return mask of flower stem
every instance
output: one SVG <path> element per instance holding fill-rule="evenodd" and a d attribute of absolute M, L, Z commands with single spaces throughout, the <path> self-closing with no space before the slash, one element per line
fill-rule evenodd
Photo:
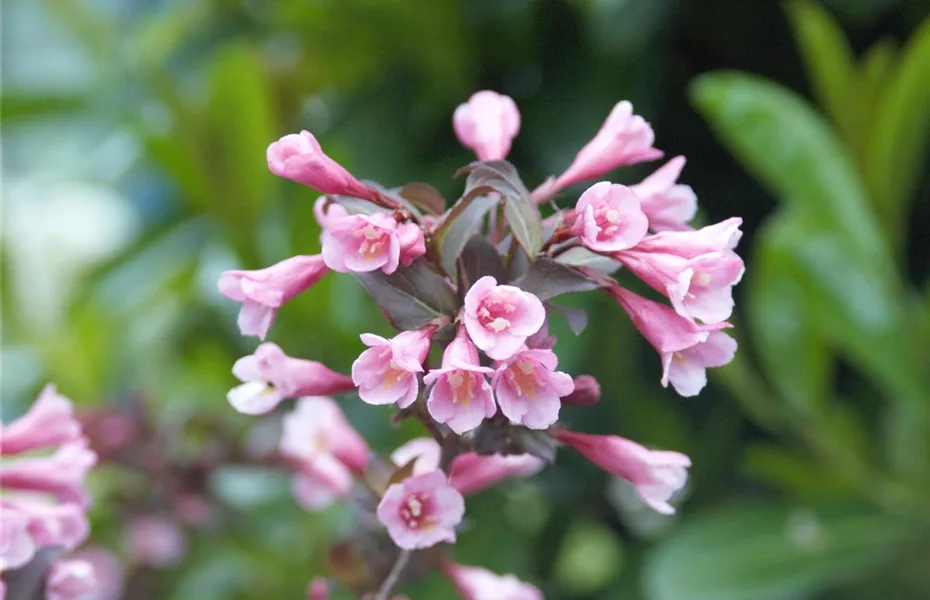
<path fill-rule="evenodd" d="M 411 555 L 411 551 L 405 549 L 400 552 L 394 565 L 375 595 L 373 600 L 388 600 L 393 589 L 409 561 Z"/>

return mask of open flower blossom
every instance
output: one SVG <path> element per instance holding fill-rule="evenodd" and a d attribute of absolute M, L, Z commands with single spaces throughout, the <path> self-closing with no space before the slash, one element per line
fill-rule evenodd
<path fill-rule="evenodd" d="M 462 145 L 473 150 L 480 161 L 500 160 L 505 158 L 509 152 L 513 138 L 517 135 L 520 127 L 520 116 L 518 108 L 512 98 L 492 91 L 484 90 L 473 94 L 467 103 L 459 105 L 453 114 L 453 123 L 455 132 Z"/>
<path fill-rule="evenodd" d="M 77 440 L 82 437 L 80 424 L 74 416 L 72 406 L 68 399 L 58 394 L 55 386 L 51 384 L 45 386 L 32 406 L 25 415 L 2 428 L 2 437 L 0 437 L 0 455 L 12 455 L 43 447 L 56 446 Z"/>
<path fill-rule="evenodd" d="M 614 253 L 612 256 L 651 287 L 667 296 L 677 313 L 686 318 L 700 320 L 705 323 L 721 323 L 731 316 L 734 304 L 731 290 L 742 278 L 744 267 L 742 259 L 730 250 L 699 255 L 693 258 L 686 258 L 670 253 L 641 251 L 634 249 Z"/>
<path fill-rule="evenodd" d="M 308 256 L 297 255 L 261 270 L 234 270 L 223 272 L 218 283 L 219 291 L 228 298 L 242 303 L 238 319 L 238 325 L 242 335 L 254 335 L 264 340 L 281 306 L 317 283 L 329 270 L 320 255 Z"/>
<path fill-rule="evenodd" d="M 687 468 L 691 466 L 691 460 L 685 455 L 677 452 L 650 450 L 639 444 L 618 436 L 601 436 L 564 431 L 557 434 L 559 441 L 570 446 L 602 469 L 631 483 L 640 497 L 651 507 L 658 512 L 665 514 L 671 514 L 675 512 L 669 501 L 675 493 L 683 487 L 687 479 Z"/>
<path fill-rule="evenodd" d="M 444 559 L 440 562 L 440 568 L 453 584 L 458 592 L 464 600 L 543 600 L 543 596 L 539 589 L 532 585 L 521 581 L 513 575 L 498 575 L 484 568 L 463 565 Z"/>
<path fill-rule="evenodd" d="M 335 272 L 368 272 L 380 269 L 387 274 L 395 272 L 400 264 L 407 266 L 414 260 L 425 253 L 425 243 L 422 230 L 416 225 L 411 223 L 398 224 L 394 217 L 387 213 L 379 212 L 369 215 L 351 215 L 329 220 L 323 236 L 322 254 L 325 264 Z"/>
<path fill-rule="evenodd" d="M 270 145 L 267 150 L 267 159 L 269 170 L 276 175 L 304 184 L 326 194 L 343 195 L 366 199 L 372 199 L 376 194 L 355 178 L 343 167 L 324 153 L 315 137 L 306 130 L 298 134 L 288 134 Z"/>
<path fill-rule="evenodd" d="M 459 454 L 452 462 L 449 468 L 450 484 L 465 496 L 480 492 L 506 479 L 530 476 L 540 471 L 546 465 L 543 460 L 530 454 L 512 455 L 479 455 L 473 452 Z"/>
<path fill-rule="evenodd" d="M 283 399 L 307 396 L 324 396 L 348 391 L 355 388 L 352 379 L 329 369 L 319 362 L 289 357 L 275 343 L 267 342 L 259 345 L 254 354 L 238 359 L 231 370 L 243 383 L 229 391 L 227 397 L 231 405 L 240 412 L 247 414 L 263 414 L 274 410 Z"/>
<path fill-rule="evenodd" d="M 604 181 L 594 184 L 581 195 L 575 207 L 576 218 L 573 225 L 573 231 L 587 248 L 597 252 L 609 252 L 621 250 L 635 246 L 647 234 L 649 222 L 640 205 L 640 200 L 629 187 Z"/>
<path fill-rule="evenodd" d="M 419 392 L 418 374 L 424 370 L 422 365 L 428 353 L 434 328 L 428 327 L 420 330 L 404 331 L 389 340 L 373 334 L 363 334 L 359 337 L 368 347 L 352 365 L 352 379 L 359 389 L 360 398 L 367 403 L 376 405 L 397 404 L 401 409 L 409 406 L 415 401 Z"/>
<path fill-rule="evenodd" d="M 486 418 L 492 417 L 497 411 L 491 386 L 486 375 L 495 373 L 493 368 L 481 366 L 477 349 L 468 337 L 464 329 L 460 329 L 456 337 L 445 349 L 441 368 L 432 370 L 424 377 L 424 385 L 432 386 L 427 403 L 428 412 L 438 423 L 445 423 L 456 433 L 460 434 L 475 428 Z"/>
<path fill-rule="evenodd" d="M 401 548 L 411 550 L 431 547 L 441 542 L 455 542 L 456 538 L 455 528 L 461 523 L 465 509 L 463 496 L 450 485 L 446 476 L 442 471 L 436 470 L 424 474 L 409 477 L 400 483 L 390 485 L 377 508 L 377 518 L 387 529 L 389 535 L 396 545 Z"/>
<path fill-rule="evenodd" d="M 493 276 L 484 276 L 477 280 L 468 291 L 464 299 L 463 321 L 467 332 L 476 346 L 494 360 L 506 360 L 515 354 L 524 344 L 528 337 L 536 333 L 542 326 L 546 317 L 542 302 L 534 295 L 513 286 L 499 285 Z"/>
<path fill-rule="evenodd" d="M 559 359 L 552 350 L 522 350 L 500 365 L 493 378 L 493 384 L 499 407 L 503 413 L 512 423 L 521 424 L 531 429 L 544 429 L 556 422 L 561 405 L 560 398 L 571 393 L 574 388 L 574 383 L 570 375 L 555 370 Z"/>
<path fill-rule="evenodd" d="M 678 178 L 686 162 L 685 156 L 678 156 L 669 161 L 638 184 L 630 186 L 641 202 L 642 211 L 648 216 L 650 231 L 677 230 L 691 230 L 688 224 L 697 214 L 697 198 L 691 186 L 676 183 Z"/>
<path fill-rule="evenodd" d="M 681 316 L 668 306 L 646 299 L 617 285 L 608 290 L 628 314 L 639 331 L 660 354 L 663 368 L 662 385 L 666 387 L 670 381 L 679 394 L 686 397 L 697 395 L 706 384 L 706 368 L 723 366 L 734 358 L 737 342 L 719 330 L 729 327 L 729 322 L 701 325 Z"/>
<path fill-rule="evenodd" d="M 595 137 L 579 151 L 571 165 L 553 182 L 556 190 L 564 188 L 581 181 L 597 178 L 620 166 L 625 166 L 661 158 L 662 152 L 653 147 L 654 135 L 652 128 L 642 117 L 633 114 L 633 105 L 627 101 L 621 101 L 614 107 Z"/>
<path fill-rule="evenodd" d="M 78 559 L 62 559 L 52 563 L 47 574 L 45 594 L 45 600 L 79 600 L 86 597 L 97 589 L 98 584 L 94 567 L 89 561 Z"/>
<path fill-rule="evenodd" d="M 590 375 L 581 375 L 574 378 L 574 390 L 566 396 L 562 397 L 561 401 L 563 405 L 588 406 L 597 403 L 600 398 L 601 391 L 600 385 L 596 378 Z"/>

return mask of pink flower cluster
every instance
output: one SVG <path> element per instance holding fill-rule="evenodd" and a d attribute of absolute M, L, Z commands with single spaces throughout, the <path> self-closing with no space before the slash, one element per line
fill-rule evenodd
<path fill-rule="evenodd" d="M 42 391 L 30 410 L 20 418 L 0 427 L 0 454 L 4 458 L 0 478 L 3 495 L 0 499 L 0 573 L 24 567 L 44 548 L 57 548 L 72 552 L 89 536 L 89 525 L 86 513 L 89 503 L 89 497 L 83 485 L 86 474 L 95 464 L 97 459 L 73 413 L 71 402 L 57 393 L 54 385 L 48 385 Z M 97 570 L 94 562 L 75 555 L 55 559 L 50 567 L 46 579 L 46 599 L 51 600 L 72 600 L 94 591 L 97 586 Z M 0 600 L 6 596 L 6 584 L 0 580 Z"/>
<path fill-rule="evenodd" d="M 391 338 L 366 332 L 360 336 L 363 348 L 346 376 L 315 361 L 288 357 L 276 344 L 266 342 L 234 365 L 233 374 L 243 382 L 228 393 L 229 404 L 244 414 L 268 414 L 286 399 L 298 399 L 295 409 L 284 417 L 280 452 L 292 470 L 294 495 L 307 509 L 320 509 L 337 500 L 352 501 L 359 484 L 377 499 L 375 515 L 401 553 L 397 563 L 402 572 L 407 552 L 454 542 L 465 512 L 464 498 L 510 477 L 530 475 L 541 469 L 558 444 L 571 447 L 608 472 L 631 483 L 645 504 L 664 514 L 675 512 L 670 501 L 685 484 L 690 458 L 678 452 L 652 450 L 625 438 L 576 433 L 559 423 L 562 405 L 589 406 L 601 397 L 601 385 L 590 375 L 573 376 L 561 371 L 547 324 L 553 295 L 597 288 L 610 294 L 660 356 L 663 386 L 670 384 L 682 396 L 696 396 L 707 383 L 706 369 L 727 364 L 735 354 L 736 342 L 725 333 L 733 307 L 732 291 L 743 275 L 743 262 L 733 250 L 741 236 L 738 217 L 698 229 L 689 226 L 698 208 L 692 188 L 678 182 L 686 158 L 674 157 L 639 183 L 627 186 L 604 179 L 616 168 L 661 158 L 651 126 L 625 101 L 617 104 L 593 139 L 581 149 L 566 170 L 529 193 L 506 158 L 522 122 L 512 98 L 482 90 L 456 109 L 452 122 L 458 139 L 479 158 L 462 171 L 482 174 L 448 210 L 436 205 L 437 193 L 414 193 L 359 180 L 325 154 L 311 132 L 289 135 L 268 146 L 267 161 L 272 172 L 322 192 L 313 209 L 322 233 L 320 255 L 292 257 L 259 271 L 228 271 L 219 278 L 220 293 L 242 304 L 238 322 L 241 333 L 265 338 L 284 303 L 313 286 L 329 271 L 355 274 L 399 331 Z M 353 391 L 366 404 L 396 407 L 395 420 L 418 418 L 432 437 L 413 440 L 397 449 L 385 464 L 347 420 L 334 395 Z M 518 580 L 440 558 L 441 570 L 465 599 L 542 599 L 539 589 Z M 595 179 L 572 206 L 542 220 L 539 206 L 550 205 L 575 184 Z M 637 295 L 597 264 L 611 263 L 653 290 L 657 300 Z M 308 589 L 308 598 L 327 599 L 329 583 L 316 579 Z M 377 597 L 386 597 L 395 581 L 388 577 Z M 469 229 L 459 230 L 457 220 L 470 213 Z M 469 211 L 480 196 L 484 212 Z"/>

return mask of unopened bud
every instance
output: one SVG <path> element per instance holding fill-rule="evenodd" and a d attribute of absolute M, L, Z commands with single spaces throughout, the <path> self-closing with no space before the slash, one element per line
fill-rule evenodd
<path fill-rule="evenodd" d="M 561 398 L 562 405 L 567 405 L 588 406 L 596 403 L 600 397 L 600 386 L 597 380 L 591 375 L 582 375 L 574 378 L 574 383 L 575 387 L 573 392 L 567 396 Z"/>

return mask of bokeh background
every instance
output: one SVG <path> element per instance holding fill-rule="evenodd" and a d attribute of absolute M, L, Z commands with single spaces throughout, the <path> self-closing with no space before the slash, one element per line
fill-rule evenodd
<path fill-rule="evenodd" d="M 589 309 L 592 326 L 577 339 L 557 322 L 561 362 L 567 372 L 594 374 L 604 387 L 598 406 L 564 410 L 564 421 L 587 432 L 614 433 L 691 455 L 694 467 L 677 516 L 663 518 L 642 507 L 631 490 L 565 450 L 554 469 L 469 499 L 467 527 L 453 551 L 457 560 L 519 575 L 559 599 L 730 600 L 930 598 L 930 163 L 930 8 L 925 0 L 842 0 L 777 3 L 767 0 L 5 0 L 2 23 L 3 125 L 2 390 L 4 421 L 23 411 L 48 379 L 78 403 L 107 461 L 92 475 L 94 544 L 116 552 L 126 572 L 125 597 L 136 599 L 302 598 L 309 578 L 327 572 L 327 548 L 353 528 L 351 515 L 338 505 L 316 515 L 299 508 L 290 495 L 287 473 L 256 460 L 275 442 L 275 421 L 238 415 L 226 405 L 231 363 L 256 345 L 235 330 L 236 306 L 216 293 L 216 276 L 226 268 L 259 268 L 297 253 L 318 253 L 319 229 L 312 217 L 313 191 L 268 174 L 263 153 L 269 141 L 304 127 L 318 135 L 327 152 L 359 176 L 392 186 L 426 180 L 453 200 L 461 189 L 450 173 L 473 158 L 455 142 L 451 112 L 475 90 L 489 88 L 514 96 L 524 124 L 510 157 L 530 186 L 563 169 L 619 99 L 629 99 L 655 129 L 659 149 L 689 158 L 681 180 L 696 189 L 706 223 L 741 215 L 748 275 L 737 291 L 738 360 L 715 373 L 702 396 L 686 400 L 659 386 L 659 361 L 607 295 L 569 299 Z M 360 350 L 359 331 L 388 332 L 376 308 L 352 278 L 331 276 L 283 309 L 270 337 L 294 356 L 315 358 L 345 372 Z M 173 526 L 177 558 L 146 562 L 130 549 L 129 524 L 154 515 Z M 388 413 L 348 402 L 349 419 L 383 452 L 421 431 L 386 426 Z M 412 600 L 454 597 L 448 584 L 435 576 L 408 588 Z M 618 171 L 614 180 L 632 184 L 649 172 L 649 165 Z"/>

